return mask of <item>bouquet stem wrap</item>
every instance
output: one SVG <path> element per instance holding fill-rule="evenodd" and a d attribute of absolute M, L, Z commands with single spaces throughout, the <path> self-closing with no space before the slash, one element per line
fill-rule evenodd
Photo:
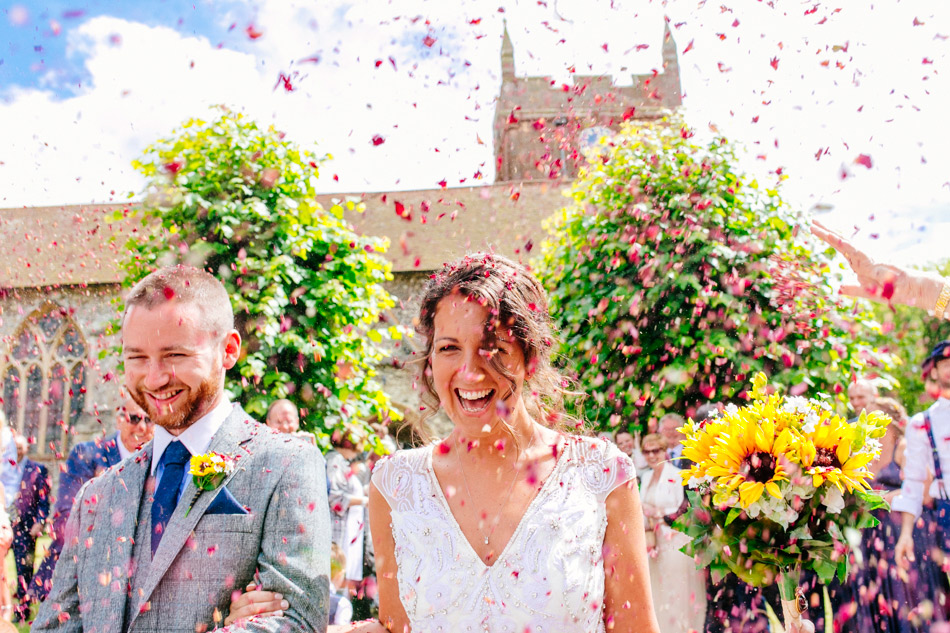
<path fill-rule="evenodd" d="M 806 606 L 803 594 L 800 589 L 801 567 L 795 567 L 784 571 L 779 576 L 778 583 L 783 613 L 783 622 L 786 630 L 793 628 L 800 631 L 802 615 Z"/>

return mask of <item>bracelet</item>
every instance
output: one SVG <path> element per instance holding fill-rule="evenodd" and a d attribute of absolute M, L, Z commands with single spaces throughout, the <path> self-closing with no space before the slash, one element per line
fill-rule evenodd
<path fill-rule="evenodd" d="M 950 282 L 945 282 L 934 306 L 934 316 L 939 319 L 943 319 L 948 305 L 950 302 Z"/>

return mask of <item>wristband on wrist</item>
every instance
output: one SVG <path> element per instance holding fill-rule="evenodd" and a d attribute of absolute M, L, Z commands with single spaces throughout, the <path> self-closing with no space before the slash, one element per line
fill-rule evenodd
<path fill-rule="evenodd" d="M 947 307 L 950 302 L 950 282 L 944 282 L 942 289 L 936 301 L 934 308 L 934 316 L 939 319 L 944 318 Z"/>

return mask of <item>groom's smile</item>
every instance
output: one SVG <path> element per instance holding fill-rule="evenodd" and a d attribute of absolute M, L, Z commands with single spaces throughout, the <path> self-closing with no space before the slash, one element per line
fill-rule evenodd
<path fill-rule="evenodd" d="M 177 435 L 215 407 L 220 402 L 223 392 L 225 365 L 229 346 L 233 347 L 233 340 L 209 331 L 204 325 L 200 306 L 170 300 L 151 309 L 145 306 L 133 306 L 126 315 L 123 327 L 123 352 L 127 386 L 131 396 L 157 424 Z"/>

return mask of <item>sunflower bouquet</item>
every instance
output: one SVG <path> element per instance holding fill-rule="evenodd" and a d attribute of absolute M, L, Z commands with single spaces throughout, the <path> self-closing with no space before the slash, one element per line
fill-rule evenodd
<path fill-rule="evenodd" d="M 811 569 L 826 584 L 836 575 L 843 581 L 847 577 L 849 553 L 860 541 L 860 529 L 876 526 L 873 511 L 888 506 L 882 497 L 870 489 L 868 481 L 873 476 L 866 466 L 880 456 L 880 443 L 890 419 L 880 412 L 864 413 L 854 422 L 845 421 L 820 400 L 769 394 L 766 376 L 760 372 L 753 380 L 749 405 L 728 405 L 719 416 L 703 422 L 688 421 L 681 430 L 685 435 L 683 455 L 694 464 L 682 472 L 683 484 L 688 487 L 689 510 L 673 525 L 692 539 L 682 550 L 693 556 L 699 565 L 709 567 L 715 579 L 731 571 L 748 584 L 762 586 L 778 582 L 782 599 L 798 604 L 798 587 L 802 569 Z"/>

